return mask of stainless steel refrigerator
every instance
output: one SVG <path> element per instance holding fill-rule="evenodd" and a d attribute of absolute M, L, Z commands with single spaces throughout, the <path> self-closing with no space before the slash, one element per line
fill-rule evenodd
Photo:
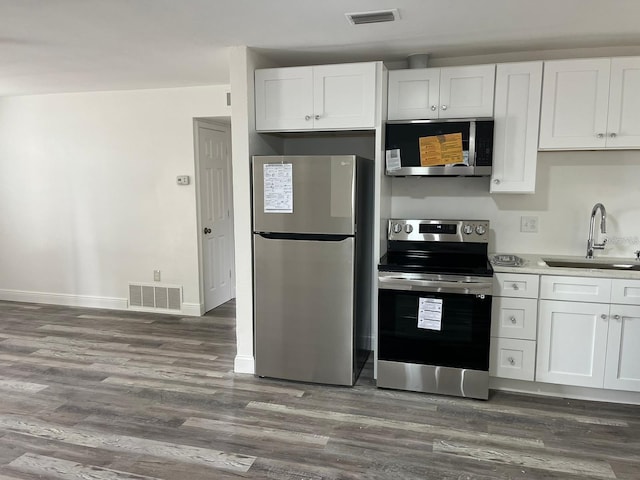
<path fill-rule="evenodd" d="M 369 353 L 371 329 L 372 223 L 373 161 L 352 155 L 334 156 L 255 156 L 252 160 L 255 350 L 256 374 L 260 376 L 326 384 L 353 385 Z"/>

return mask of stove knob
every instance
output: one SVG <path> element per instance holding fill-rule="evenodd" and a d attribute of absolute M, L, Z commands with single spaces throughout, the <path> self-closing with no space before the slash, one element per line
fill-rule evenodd
<path fill-rule="evenodd" d="M 402 230 L 402 225 L 398 223 L 394 223 L 392 229 L 394 233 L 400 233 Z"/>
<path fill-rule="evenodd" d="M 486 233 L 486 229 L 484 225 L 478 225 L 475 230 L 478 235 L 483 235 Z"/>
<path fill-rule="evenodd" d="M 409 224 L 407 224 L 404 229 L 407 234 L 410 234 L 413 230 L 413 226 Z"/>
<path fill-rule="evenodd" d="M 469 235 L 472 233 L 473 233 L 474 229 L 472 225 L 467 224 L 463 226 L 463 230 L 464 234 Z"/>

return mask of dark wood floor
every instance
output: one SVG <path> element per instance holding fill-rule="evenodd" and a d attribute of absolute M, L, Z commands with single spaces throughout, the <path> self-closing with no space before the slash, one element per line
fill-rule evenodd
<path fill-rule="evenodd" d="M 640 479 L 640 407 L 494 393 L 488 402 L 376 389 L 368 368 L 354 388 L 307 385 L 234 374 L 234 303 L 226 304 L 202 318 L 182 318 L 173 316 L 0 302 L 0 479 L 228 479 L 232 478 L 331 479 Z"/>

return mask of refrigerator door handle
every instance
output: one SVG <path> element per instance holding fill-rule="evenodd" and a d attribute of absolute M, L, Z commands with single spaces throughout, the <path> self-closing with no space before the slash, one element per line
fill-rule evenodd
<path fill-rule="evenodd" d="M 267 239 L 280 240 L 297 240 L 316 241 L 339 242 L 354 237 L 353 235 L 337 234 L 307 234 L 285 233 L 257 232 L 256 233 L 260 236 Z"/>

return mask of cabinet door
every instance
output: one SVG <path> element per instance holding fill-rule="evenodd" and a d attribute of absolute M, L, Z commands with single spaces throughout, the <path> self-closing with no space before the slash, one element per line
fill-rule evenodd
<path fill-rule="evenodd" d="M 607 148 L 640 148 L 640 57 L 624 57 L 611 59 L 611 71 L 609 105 L 607 140 L 606 144 Z"/>
<path fill-rule="evenodd" d="M 604 387 L 612 389 L 634 391 L 640 391 L 640 306 L 614 305 L 611 308 L 609 323 L 608 338 Z"/>
<path fill-rule="evenodd" d="M 542 62 L 498 64 L 496 75 L 493 170 L 490 188 L 491 193 L 533 193 L 535 188 L 538 130 L 542 81 Z"/>
<path fill-rule="evenodd" d="M 605 147 L 606 141 L 609 88 L 610 59 L 588 59 L 553 61 L 545 62 L 541 111 L 539 149 L 601 149 Z"/>
<path fill-rule="evenodd" d="M 438 118 L 439 108 L 439 88 L 440 68 L 425 68 L 423 69 L 395 70 L 389 72 L 388 85 L 388 109 L 387 116 L 388 120 L 434 119 Z"/>
<path fill-rule="evenodd" d="M 535 340 L 536 336 L 537 314 L 537 299 L 500 297 L 494 296 L 492 300 L 492 318 L 491 335 L 495 337 L 500 337 L 516 339 Z"/>
<path fill-rule="evenodd" d="M 468 118 L 493 117 L 495 76 L 495 64 L 485 65 L 440 68 L 440 118 Z"/>
<path fill-rule="evenodd" d="M 313 96 L 312 67 L 294 67 L 290 68 L 279 68 L 256 70 L 255 75 L 255 90 L 256 130 L 261 131 L 288 130 L 309 130 L 313 128 Z"/>
<path fill-rule="evenodd" d="M 498 273 L 495 273 L 493 283 L 493 296 L 524 298 L 538 298 L 539 286 L 539 276 L 532 274 Z"/>
<path fill-rule="evenodd" d="M 490 375 L 496 377 L 532 381 L 534 380 L 535 359 L 535 341 L 492 337 L 490 347 Z"/>
<path fill-rule="evenodd" d="M 538 333 L 536 372 L 536 381 L 579 386 L 602 388 L 603 384 L 607 343 L 609 304 L 604 304 L 554 301 L 541 300 L 539 304 Z"/>
<path fill-rule="evenodd" d="M 317 66 L 313 68 L 313 103 L 314 129 L 326 130 L 352 128 L 375 128 L 376 100 L 375 90 L 376 80 L 376 62 L 361 63 Z"/>
<path fill-rule="evenodd" d="M 578 277 L 562 276 L 542 275 L 540 281 L 540 299 L 572 301 L 575 302 L 610 303 L 612 279 L 593 277 Z"/>

